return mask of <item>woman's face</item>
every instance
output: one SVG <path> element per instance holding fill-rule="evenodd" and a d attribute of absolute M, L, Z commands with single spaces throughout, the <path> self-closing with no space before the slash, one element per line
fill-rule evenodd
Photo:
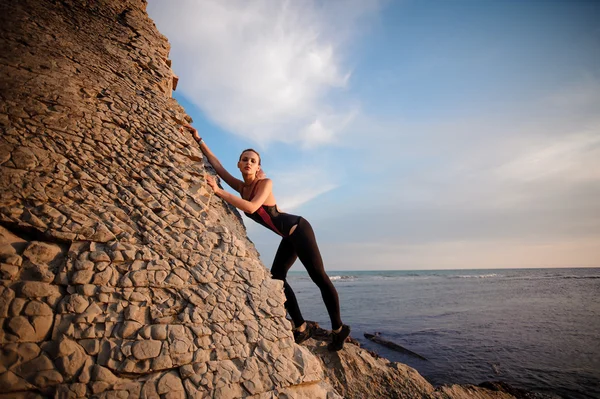
<path fill-rule="evenodd" d="M 260 160 L 259 155 L 252 151 L 246 151 L 242 153 L 242 154 L 238 163 L 238 167 L 243 175 L 255 175 L 260 169 Z"/>

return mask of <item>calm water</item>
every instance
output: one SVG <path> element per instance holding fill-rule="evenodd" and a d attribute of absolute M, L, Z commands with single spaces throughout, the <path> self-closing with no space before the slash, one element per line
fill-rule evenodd
<path fill-rule="evenodd" d="M 399 361 L 415 368 L 434 385 L 449 383 L 477 383 L 493 380 L 502 380 L 514 386 L 540 392 L 557 394 L 565 398 L 600 398 L 600 269 L 521 269 L 517 270 L 494 270 L 329 272 L 340 295 L 343 321 L 353 327 L 353 335 L 363 346 L 393 361 Z M 289 281 L 294 289 L 306 319 L 318 321 L 324 328 L 330 328 L 329 319 L 317 289 L 304 272 L 289 272 Z M 395 352 L 366 340 L 362 333 L 380 331 L 383 337 L 425 357 L 427 362 Z"/>

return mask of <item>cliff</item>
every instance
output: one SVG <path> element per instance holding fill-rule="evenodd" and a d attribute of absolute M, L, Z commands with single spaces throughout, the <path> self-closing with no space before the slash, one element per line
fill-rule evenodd
<path fill-rule="evenodd" d="M 424 397 L 438 393 L 411 368 L 368 359 L 367 353 L 351 345 L 338 355 L 325 353 L 316 341 L 307 347 L 295 345 L 285 315 L 282 284 L 270 278 L 245 230 L 238 213 L 213 196 L 204 181 L 209 170 L 193 141 L 177 132 L 180 124 L 191 119 L 170 95 L 177 83 L 168 59 L 169 45 L 146 14 L 144 0 L 6 0 L 0 3 L 1 42 L 0 61 L 0 316 L 0 398 L 64 397 L 73 398 L 293 397 L 300 398 L 370 397 L 372 387 L 360 386 L 367 366 L 381 379 L 377 397 L 397 388 L 399 392 L 384 397 Z M 321 362 L 339 362 L 336 367 Z"/>

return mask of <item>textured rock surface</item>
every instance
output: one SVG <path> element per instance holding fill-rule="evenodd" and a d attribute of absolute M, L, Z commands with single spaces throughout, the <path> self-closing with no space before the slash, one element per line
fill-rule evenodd
<path fill-rule="evenodd" d="M 339 354 L 328 354 L 316 340 L 308 348 L 295 345 L 285 316 L 282 283 L 270 279 L 237 214 L 210 193 L 205 182 L 207 170 L 200 151 L 176 130 L 189 117 L 170 95 L 177 80 L 170 69 L 169 44 L 146 15 L 144 0 L 5 0 L 0 3 L 0 311 L 0 398 L 185 398 L 274 398 L 340 398 L 333 386 L 346 397 L 505 397 L 468 387 L 450 387 L 436 391 L 411 368 L 371 358 L 368 353 L 351 345 Z"/>
<path fill-rule="evenodd" d="M 171 97 L 174 79 L 168 58 L 169 45 L 145 13 L 145 3 L 140 0 L 63 1 L 9 0 L 0 2 L 1 35 L 0 170 L 0 394 L 16 397 L 56 394 L 60 397 L 209 397 L 222 398 L 246 396 L 336 397 L 325 382 L 317 359 L 305 349 L 295 345 L 285 315 L 281 283 L 270 279 L 236 213 L 211 196 L 205 183 L 206 168 L 200 151 L 176 129 L 188 116 Z"/>

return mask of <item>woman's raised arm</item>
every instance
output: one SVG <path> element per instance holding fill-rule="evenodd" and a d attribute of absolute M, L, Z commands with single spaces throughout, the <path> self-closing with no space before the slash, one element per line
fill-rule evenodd
<path fill-rule="evenodd" d="M 219 177 L 220 177 L 231 187 L 235 190 L 241 193 L 241 189 L 244 183 L 241 180 L 234 177 L 224 168 L 218 159 L 210 149 L 199 135 L 196 129 L 191 126 L 192 125 L 187 124 L 179 130 L 183 132 L 183 129 L 186 128 L 191 132 L 194 139 L 199 145 L 201 150 L 208 160 L 211 165 L 215 170 Z"/>

